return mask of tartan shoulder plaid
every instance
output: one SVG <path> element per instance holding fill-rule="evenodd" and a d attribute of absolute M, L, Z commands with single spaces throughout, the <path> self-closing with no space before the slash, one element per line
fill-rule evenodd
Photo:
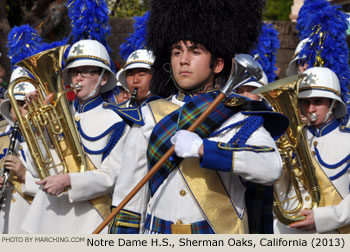
<path fill-rule="evenodd" d="M 172 145 L 170 139 L 178 129 L 188 129 L 191 124 L 204 112 L 219 93 L 219 91 L 206 93 L 196 97 L 162 119 L 153 129 L 147 151 L 148 165 L 150 170 L 169 149 Z M 210 133 L 214 131 L 223 123 L 233 115 L 241 110 L 241 107 L 229 107 L 221 103 L 217 107 L 199 127 L 195 131 L 201 138 L 205 138 L 209 136 Z M 170 172 L 178 166 L 182 159 L 173 154 L 151 179 L 149 183 L 152 196 L 159 186 L 160 186 L 170 173 Z M 232 94 L 233 97 L 238 95 Z"/>

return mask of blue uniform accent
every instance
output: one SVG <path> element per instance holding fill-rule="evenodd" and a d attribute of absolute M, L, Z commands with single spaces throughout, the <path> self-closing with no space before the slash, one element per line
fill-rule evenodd
<path fill-rule="evenodd" d="M 342 132 L 346 133 L 350 133 L 350 127 L 343 126 L 339 126 L 339 130 Z"/>
<path fill-rule="evenodd" d="M 74 104 L 75 110 L 80 113 L 83 113 L 95 108 L 96 107 L 100 105 L 104 102 L 103 98 L 100 94 L 99 96 L 89 99 L 84 102 L 84 104 L 80 104 L 76 97 Z"/>
<path fill-rule="evenodd" d="M 82 138 L 83 138 L 89 141 L 96 141 L 104 137 L 108 134 L 112 134 L 111 135 L 105 147 L 99 150 L 89 150 L 83 143 L 84 150 L 89 154 L 95 155 L 102 154 L 102 160 L 104 160 L 109 154 L 117 143 L 121 137 L 126 125 L 127 124 L 123 121 L 114 124 L 98 136 L 92 136 L 94 137 L 89 136 L 84 133 L 82 127 L 81 129 L 80 121 L 76 121 L 77 128 Z M 104 101 L 101 95 L 93 98 L 86 101 L 84 104 L 80 104 L 76 99 L 74 102 L 75 109 L 80 113 L 83 113 L 95 108 L 96 107 L 101 105 Z"/>
<path fill-rule="evenodd" d="M 175 224 L 171 221 L 168 221 L 160 218 L 149 216 L 151 215 L 147 214 L 145 222 L 145 227 L 146 231 L 150 233 L 161 234 L 172 234 L 171 229 L 171 224 Z M 205 220 L 203 221 L 199 221 L 194 223 L 190 223 L 191 225 L 191 233 L 194 234 L 215 234 L 214 230 L 210 227 L 209 223 Z M 151 227 L 151 223 L 152 221 L 152 225 Z"/>
<path fill-rule="evenodd" d="M 12 128 L 13 130 L 12 126 L 7 132 L 4 132 L 0 134 L 0 137 L 4 136 L 9 135 L 12 133 Z"/>
<path fill-rule="evenodd" d="M 335 119 L 334 119 L 327 123 L 319 129 L 313 126 L 309 126 L 308 129 L 314 136 L 319 137 L 323 136 L 331 132 L 339 126 L 339 122 Z"/>
<path fill-rule="evenodd" d="M 3 151 L 3 153 L 0 153 L 0 160 L 5 157 L 8 149 L 9 148 L 5 148 L 1 151 Z"/>
<path fill-rule="evenodd" d="M 312 126 L 308 127 L 308 129 L 314 136 L 319 137 L 325 136 L 327 134 L 335 130 L 339 127 L 339 131 L 345 132 L 341 130 L 341 128 L 343 129 L 347 128 L 344 126 L 340 126 L 339 121 L 335 119 L 333 119 L 319 129 L 316 128 Z M 343 165 L 350 160 L 350 154 L 348 155 L 338 162 L 334 164 L 327 164 L 322 158 L 317 147 L 318 146 L 314 146 L 315 153 L 318 161 L 323 167 L 330 169 L 335 169 L 342 165 Z M 348 164 L 340 172 L 335 175 L 329 177 L 331 181 L 335 180 L 345 174 L 348 170 L 350 166 L 350 162 L 349 164 Z M 349 131 L 346 132 L 350 132 L 350 129 Z"/>
<path fill-rule="evenodd" d="M 104 105 L 104 108 L 113 110 L 116 113 L 131 127 L 133 124 L 137 124 L 141 126 L 145 124 L 143 120 L 142 112 L 141 107 L 151 101 L 161 99 L 161 97 L 157 96 L 152 96 L 147 99 L 139 106 L 127 108 L 123 108 L 118 105 L 109 103 Z"/>
<path fill-rule="evenodd" d="M 77 125 L 78 123 L 78 130 L 83 138 L 88 140 L 91 141 L 95 141 L 100 139 L 106 135 L 113 131 L 111 136 L 107 144 L 103 149 L 97 150 L 92 150 L 88 149 L 83 143 L 84 150 L 89 154 L 97 155 L 103 153 L 102 158 L 103 161 L 109 154 L 121 137 L 126 125 L 127 124 L 123 121 L 116 123 L 113 125 L 103 133 L 100 135 L 96 137 L 88 137 L 82 130 L 78 121 Z"/>
<path fill-rule="evenodd" d="M 134 107 L 126 108 L 118 107 L 120 106 L 113 104 L 109 103 L 104 105 L 104 108 L 113 110 L 116 113 L 121 117 L 122 117 L 125 122 L 131 127 L 133 124 L 137 124 L 143 126 L 144 124 L 143 118 L 142 116 L 141 107 Z"/>
<path fill-rule="evenodd" d="M 201 159 L 200 166 L 210 169 L 228 172 L 231 172 L 233 168 L 233 156 L 232 151 L 242 151 L 265 152 L 272 152 L 275 150 L 270 147 L 266 147 L 254 146 L 243 144 L 221 143 L 216 142 L 205 139 L 203 139 L 203 148 L 205 155 Z M 218 159 L 217 157 L 221 157 Z"/>
<path fill-rule="evenodd" d="M 277 113 L 272 111 L 242 111 L 241 113 L 245 115 L 254 115 L 263 117 L 264 120 L 263 124 L 264 128 L 268 131 L 273 139 L 276 140 L 280 137 L 285 133 L 285 129 L 288 128 L 289 122 L 289 120 L 285 115 Z M 270 109 L 267 105 L 266 110 Z M 255 103 L 250 103 L 253 104 Z"/>

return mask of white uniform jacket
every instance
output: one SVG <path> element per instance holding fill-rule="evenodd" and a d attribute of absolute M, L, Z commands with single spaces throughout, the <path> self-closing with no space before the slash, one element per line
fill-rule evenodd
<path fill-rule="evenodd" d="M 12 183 L 8 181 L 7 187 L 3 201 L 1 206 L 0 215 L 0 227 L 1 233 L 6 234 L 16 234 L 27 233 L 20 228 L 24 218 L 26 212 L 29 210 L 31 197 L 26 196 L 34 196 L 37 191 L 39 186 L 35 184 L 36 180 L 27 169 L 26 174 L 26 180 L 25 184 L 21 183 L 20 186 L 21 194 L 17 191 Z M 28 148 L 25 142 L 17 143 L 15 148 L 15 152 L 25 167 L 28 169 L 29 166 L 34 167 L 29 153 Z M 6 156 L 4 155 L 1 161 L 1 167 L 3 164 L 3 160 Z M 0 150 L 1 154 L 4 154 L 5 149 Z M 9 126 L 6 131 L 10 130 Z M 2 137 L 8 137 L 7 135 Z"/>
<path fill-rule="evenodd" d="M 350 129 L 339 125 L 337 120 L 332 120 L 320 129 L 310 128 L 305 131 L 308 143 L 323 171 L 330 179 L 332 183 L 343 199 L 338 205 L 314 208 L 314 214 L 316 229 L 305 231 L 300 231 L 294 228 L 290 228 L 282 224 L 275 217 L 274 224 L 274 233 L 338 233 L 336 229 L 350 224 L 350 195 L 349 191 L 350 181 L 349 179 L 350 173 L 348 168 L 350 164 Z M 310 198 L 309 193 L 302 188 L 302 194 L 306 208 L 310 208 Z M 288 194 L 289 199 L 295 195 L 294 190 L 290 190 Z M 296 202 L 290 200 L 288 208 L 295 206 Z"/>
<path fill-rule="evenodd" d="M 74 117 L 77 123 L 83 145 L 90 151 L 86 151 L 96 170 L 88 171 L 81 173 L 70 173 L 71 186 L 67 191 L 56 197 L 48 194 L 41 190 L 36 195 L 23 225 L 23 229 L 30 233 L 65 233 L 88 234 L 93 232 L 103 220 L 102 217 L 89 200 L 101 196 L 112 193 L 120 168 L 120 160 L 116 154 L 123 151 L 123 145 L 128 126 L 120 128 L 119 140 L 103 160 L 103 154 L 97 152 L 106 148 L 111 140 L 111 132 L 105 132 L 123 121 L 115 112 L 105 108 L 105 104 L 100 95 L 87 101 L 82 105 L 76 103 Z M 106 233 L 108 229 L 104 229 L 101 233 Z"/>
<path fill-rule="evenodd" d="M 222 180 L 234 204 L 239 216 L 243 216 L 244 212 L 244 196 L 245 188 L 241 179 L 268 185 L 272 185 L 280 175 L 282 168 L 282 162 L 274 141 L 268 132 L 261 126 L 248 140 L 246 144 L 250 145 L 263 146 L 271 148 L 271 152 L 258 153 L 251 151 L 236 151 L 231 172 L 219 172 Z M 148 187 L 144 186 L 142 190 L 128 203 L 124 209 L 141 214 L 141 232 L 144 231 L 143 224 L 146 214 L 175 223 L 179 221 L 184 224 L 205 220 L 203 214 L 191 196 L 182 178 L 178 169 L 174 169 L 148 202 L 147 196 L 149 196 Z M 119 179 L 117 182 L 113 199 L 113 205 L 117 206 L 126 195 L 145 175 L 148 171 L 146 152 L 150 136 L 155 125 L 154 117 L 149 106 L 142 107 L 142 114 L 145 126 L 134 125 L 129 132 L 126 149 L 131 151 L 126 153 L 123 158 L 122 168 Z M 224 132 L 217 136 L 209 139 L 218 142 L 227 142 L 238 130 L 234 128 Z M 220 128 L 224 127 L 247 117 L 239 112 L 224 123 Z M 184 103 L 184 99 L 179 100 L 175 94 L 170 100 L 181 107 Z M 209 158 L 216 159 L 221 158 L 218 156 L 212 156 Z M 148 230 L 150 233 L 154 230 Z M 258 171 L 255 167 L 259 167 Z"/>

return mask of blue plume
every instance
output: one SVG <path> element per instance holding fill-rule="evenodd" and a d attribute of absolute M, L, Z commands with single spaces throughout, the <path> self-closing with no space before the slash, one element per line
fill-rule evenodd
<path fill-rule="evenodd" d="M 299 32 L 298 35 L 300 37 L 300 41 L 306 38 L 310 35 L 312 28 L 314 25 L 314 20 L 311 20 L 311 15 L 317 14 L 321 12 L 330 5 L 328 1 L 324 0 L 305 0 L 303 5 L 299 11 L 297 21 L 296 30 Z"/>
<path fill-rule="evenodd" d="M 68 15 L 71 21 L 72 33 L 72 43 L 76 42 L 83 39 L 91 39 L 96 40 L 103 44 L 110 53 L 111 49 L 107 43 L 107 35 L 111 35 L 111 29 L 109 23 L 109 11 L 106 2 L 103 0 L 69 0 L 67 3 Z"/>
<path fill-rule="evenodd" d="M 316 66 L 327 67 L 336 73 L 340 81 L 342 94 L 348 93 L 348 88 L 350 76 L 349 59 L 349 50 L 346 41 L 346 33 L 348 26 L 347 15 L 339 9 L 339 6 L 328 4 L 328 6 L 309 17 L 312 28 L 308 36 L 309 39 L 300 53 L 303 57 L 304 55 L 310 67 Z"/>
<path fill-rule="evenodd" d="M 302 23 L 299 27 L 301 35 L 301 38 L 309 38 L 309 39 L 299 54 L 305 57 L 309 67 L 319 66 L 328 68 L 335 72 L 339 79 L 341 88 L 342 98 L 347 105 L 348 109 L 348 113 L 345 118 L 346 122 L 349 117 L 350 105 L 350 97 L 348 91 L 350 78 L 349 55 L 349 49 L 346 40 L 346 32 L 348 28 L 348 23 L 347 19 L 349 16 L 342 11 L 338 5 L 333 5 L 325 0 L 306 0 L 303 8 L 297 21 Z"/>
<path fill-rule="evenodd" d="M 264 23 L 261 31 L 256 49 L 252 50 L 251 54 L 254 55 L 259 54 L 259 60 L 258 60 L 264 71 L 267 76 L 269 82 L 275 81 L 276 77 L 275 71 L 277 70 L 276 64 L 276 60 L 277 52 L 280 47 L 280 43 L 278 37 L 278 32 L 274 28 L 272 24 L 268 24 Z"/>
<path fill-rule="evenodd" d="M 32 55 L 41 47 L 42 39 L 35 29 L 34 29 L 28 25 L 23 25 L 18 27 L 17 26 L 13 27 L 8 36 L 8 43 L 7 45 L 9 49 L 8 52 L 8 56 L 10 59 L 11 65 L 12 70 L 15 64 L 28 57 Z"/>
<path fill-rule="evenodd" d="M 138 17 L 134 17 L 135 22 L 134 23 L 133 28 L 134 26 L 134 33 L 130 33 L 128 38 L 127 38 L 125 43 L 121 44 L 119 53 L 121 57 L 125 60 L 127 59 L 130 54 L 136 50 L 141 49 L 145 49 L 147 48 L 146 41 L 146 28 L 150 13 L 148 12 L 144 12 L 146 13 L 142 16 Z"/>

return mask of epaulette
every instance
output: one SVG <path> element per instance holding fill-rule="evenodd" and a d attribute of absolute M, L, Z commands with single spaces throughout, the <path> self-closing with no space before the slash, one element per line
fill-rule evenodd
<path fill-rule="evenodd" d="M 134 123 L 142 126 L 145 124 L 143 120 L 141 108 L 147 104 L 148 103 L 155 100 L 159 99 L 161 97 L 155 96 L 151 96 L 143 102 L 140 106 L 132 107 L 127 107 L 118 105 L 111 103 L 104 103 L 103 108 L 108 109 L 110 109 L 116 113 L 131 127 Z"/>
<path fill-rule="evenodd" d="M 339 126 L 340 133 L 341 132 L 343 132 L 350 133 L 350 127 L 344 126 Z"/>
<path fill-rule="evenodd" d="M 113 111 L 119 115 L 130 127 L 135 123 L 140 125 L 143 126 L 144 124 L 143 117 L 142 119 L 141 107 L 137 106 L 138 107 L 131 107 L 129 108 L 125 107 L 121 107 L 115 104 L 109 103 L 104 103 L 103 106 L 104 109 L 109 109 Z"/>

